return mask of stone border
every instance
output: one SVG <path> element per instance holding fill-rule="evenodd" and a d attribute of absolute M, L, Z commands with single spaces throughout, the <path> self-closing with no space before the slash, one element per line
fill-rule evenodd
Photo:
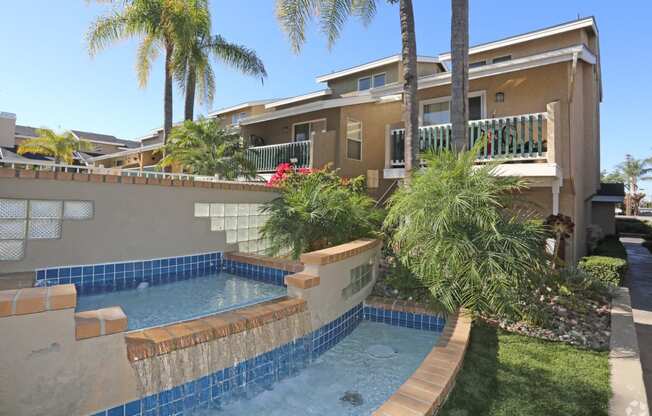
<path fill-rule="evenodd" d="M 126 331 L 128 324 L 127 318 L 120 306 L 112 307 L 75 313 L 75 331 L 76 339 L 78 340 L 119 333 Z"/>
<path fill-rule="evenodd" d="M 63 172 L 47 170 L 37 170 L 19 169 L 0 167 L 0 178 L 11 178 L 34 179 L 102 183 L 122 184 L 153 185 L 175 187 L 188 187 L 243 191 L 253 191 L 278 192 L 275 188 L 260 184 L 248 182 L 249 183 L 243 183 L 231 181 L 198 181 L 186 179 L 182 180 L 178 179 L 136 176 L 128 176 L 105 174 L 70 172 Z"/>
<path fill-rule="evenodd" d="M 612 301 L 611 318 L 611 333 L 609 358 L 610 376 L 610 382 L 612 393 L 609 403 L 609 415 L 617 416 L 626 414 L 634 416 L 649 414 L 638 343 L 636 330 L 632 312 L 629 289 L 625 287 L 619 287 L 615 291 Z"/>
<path fill-rule="evenodd" d="M 305 264 L 316 265 L 325 265 L 346 259 L 354 256 L 375 247 L 380 244 L 380 239 L 359 239 L 348 243 L 347 243 L 324 249 L 302 254 L 300 257 L 301 262 Z"/>
<path fill-rule="evenodd" d="M 247 253 L 235 252 L 224 253 L 223 259 L 238 262 L 272 268 L 295 273 L 302 271 L 304 268 L 303 264 L 292 260 Z"/>
<path fill-rule="evenodd" d="M 130 332 L 125 335 L 128 359 L 133 362 L 152 357 L 169 353 L 169 352 L 250 330 L 304 311 L 306 307 L 306 301 L 299 299 L 290 298 L 286 296 L 275 300 L 259 303 L 251 306 L 187 321 Z"/>
<path fill-rule="evenodd" d="M 6 317 L 16 315 L 30 314 L 54 310 L 75 308 L 77 292 L 74 284 L 67 284 L 57 286 L 16 289 L 0 291 L 0 317 Z"/>
<path fill-rule="evenodd" d="M 308 289 L 320 285 L 320 278 L 321 277 L 303 273 L 298 273 L 294 274 L 285 276 L 285 285 L 295 287 L 302 289 Z"/>
<path fill-rule="evenodd" d="M 456 376 L 461 368 L 470 337 L 471 325 L 471 319 L 469 315 L 463 312 L 459 312 L 454 315 L 448 317 L 445 328 L 433 348 L 410 378 L 382 405 L 372 414 L 376 416 L 431 416 L 437 413 L 454 387 Z M 381 303 L 375 303 L 384 305 L 391 303 L 393 310 L 404 312 L 416 312 L 415 309 L 428 310 L 414 304 L 402 305 L 398 302 L 383 299 Z M 378 298 L 373 298 L 371 302 L 380 302 Z"/>

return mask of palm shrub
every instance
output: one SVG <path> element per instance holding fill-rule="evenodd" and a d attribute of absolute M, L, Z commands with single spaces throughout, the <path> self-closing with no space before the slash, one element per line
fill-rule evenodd
<path fill-rule="evenodd" d="M 402 187 L 390 198 L 384 226 L 398 259 L 428 288 L 434 300 L 449 312 L 464 307 L 475 313 L 520 316 L 527 314 L 528 299 L 540 284 L 545 271 L 544 245 L 546 230 L 541 221 L 536 221 L 533 212 L 523 205 L 517 195 L 527 186 L 521 178 L 499 176 L 492 174 L 496 164 L 475 166 L 474 162 L 479 148 L 475 147 L 469 151 L 429 153 L 423 156 L 426 167 L 417 173 L 410 184 Z"/>
<path fill-rule="evenodd" d="M 245 146 L 238 135 L 228 133 L 221 125 L 218 119 L 200 119 L 196 121 L 186 121 L 181 125 L 173 128 L 170 139 L 160 151 L 165 155 L 158 165 L 163 168 L 176 164 L 181 165 L 188 173 L 211 176 L 216 175 L 223 179 L 233 180 L 239 177 L 252 178 L 256 175 L 255 167 L 247 155 Z"/>
<path fill-rule="evenodd" d="M 382 212 L 374 207 L 374 201 L 366 194 L 364 186 L 364 177 L 359 177 L 349 180 L 339 177 L 336 172 L 327 168 L 319 171 L 286 171 L 281 180 L 275 181 L 281 196 L 263 205 L 262 211 L 270 215 L 261 230 L 262 236 L 270 241 L 269 255 L 275 255 L 289 249 L 292 257 L 297 260 L 302 253 L 345 243 L 359 238 L 376 236 L 382 222 Z"/>
<path fill-rule="evenodd" d="M 29 139 L 20 144 L 17 151 L 19 155 L 30 154 L 35 154 L 53 157 L 55 165 L 63 162 L 71 165 L 74 161 L 75 153 L 81 151 L 93 151 L 93 145 L 88 141 L 77 139 L 72 132 L 68 131 L 62 134 L 56 134 L 53 130 L 45 128 L 37 129 L 38 137 Z"/>

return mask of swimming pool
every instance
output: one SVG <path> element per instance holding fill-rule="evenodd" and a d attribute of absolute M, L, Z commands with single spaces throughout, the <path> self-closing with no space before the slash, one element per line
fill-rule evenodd
<path fill-rule="evenodd" d="M 211 403 L 211 408 L 192 411 L 191 416 L 240 416 L 244 415 L 289 416 L 295 415 L 346 416 L 369 415 L 382 404 L 404 383 L 420 364 L 435 344 L 440 333 L 399 327 L 376 322 L 362 321 L 353 332 L 294 376 L 271 385 L 269 389 L 251 398 L 233 397 L 224 397 L 219 404 Z"/>
<path fill-rule="evenodd" d="M 128 318 L 128 329 L 133 330 L 162 325 L 249 305 L 286 295 L 286 288 L 276 285 L 238 276 L 222 272 L 156 285 L 141 285 L 148 287 L 78 296 L 76 311 L 85 311 L 120 305 Z"/>

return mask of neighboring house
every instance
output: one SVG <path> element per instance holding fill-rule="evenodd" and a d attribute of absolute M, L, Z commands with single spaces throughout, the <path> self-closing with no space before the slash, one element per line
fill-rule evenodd
<path fill-rule="evenodd" d="M 46 164 L 53 163 L 53 158 L 45 156 L 32 154 L 18 155 L 17 150 L 21 143 L 27 140 L 38 137 L 38 128 L 16 124 L 16 115 L 12 113 L 0 112 L 0 164 L 17 163 L 21 164 L 30 163 L 35 163 Z M 139 147 L 140 143 L 134 141 L 119 139 L 111 135 L 101 134 L 76 130 L 70 130 L 75 138 L 88 141 L 93 145 L 93 149 L 85 152 L 78 152 L 75 156 L 75 164 L 88 165 L 88 161 L 94 157 L 122 151 L 129 148 Z"/>

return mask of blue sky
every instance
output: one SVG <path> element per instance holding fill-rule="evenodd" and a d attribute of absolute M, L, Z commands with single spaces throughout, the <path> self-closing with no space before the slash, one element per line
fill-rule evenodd
<path fill-rule="evenodd" d="M 160 59 L 153 68 L 147 89 L 138 89 L 134 67 L 136 41 L 127 41 L 110 48 L 91 59 L 87 53 L 84 37 L 90 23 L 108 9 L 107 5 L 81 0 L 58 2 L 47 0 L 26 0 L 2 5 L 3 23 L 0 27 L 0 111 L 16 112 L 19 124 L 66 129 L 70 128 L 113 134 L 123 138 L 136 138 L 162 124 L 162 63 Z M 600 32 L 604 93 L 601 110 L 602 142 L 602 167 L 609 168 L 621 161 L 627 152 L 639 157 L 652 156 L 652 134 L 646 126 L 652 116 L 652 111 L 646 108 L 652 89 L 649 73 L 652 63 L 649 43 L 652 39 L 648 21 L 652 8 L 652 1 L 632 1 L 627 2 L 551 0 L 540 2 L 470 0 L 470 39 L 472 45 L 552 25 L 582 16 L 595 15 Z M 323 36 L 312 29 L 301 55 L 294 55 L 275 19 L 273 0 L 211 0 L 213 30 L 230 40 L 255 49 L 266 65 L 269 75 L 264 84 L 217 64 L 217 95 L 211 107 L 198 107 L 199 113 L 248 100 L 289 96 L 319 89 L 314 76 L 400 52 L 400 34 L 397 7 L 380 0 L 378 14 L 371 25 L 364 27 L 357 21 L 350 21 L 335 46 L 329 51 Z M 424 55 L 434 55 L 449 50 L 450 0 L 414 0 L 418 52 Z M 182 117 L 182 102 L 178 94 L 175 100 L 175 120 Z"/>

